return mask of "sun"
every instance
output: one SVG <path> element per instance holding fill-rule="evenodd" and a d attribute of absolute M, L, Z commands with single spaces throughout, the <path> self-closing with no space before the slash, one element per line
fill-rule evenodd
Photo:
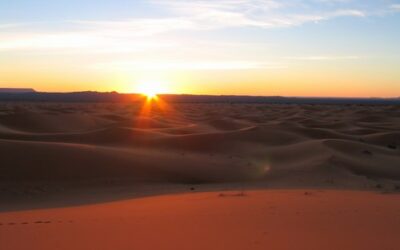
<path fill-rule="evenodd" d="M 167 86 L 168 85 L 162 82 L 160 82 L 144 81 L 146 82 L 141 82 L 138 84 L 136 88 L 139 93 L 146 96 L 148 99 L 152 99 L 156 98 L 158 94 L 168 93 Z"/>
<path fill-rule="evenodd" d="M 147 90 L 141 94 L 144 94 L 148 99 L 152 99 L 156 97 L 157 96 L 157 92 L 156 92 L 152 90 Z"/>

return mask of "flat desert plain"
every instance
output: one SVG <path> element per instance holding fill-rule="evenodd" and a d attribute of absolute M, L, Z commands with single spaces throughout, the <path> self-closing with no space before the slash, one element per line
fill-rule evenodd
<path fill-rule="evenodd" d="M 0 103 L 0 249 L 261 249 L 400 249 L 400 106 L 377 105 L 238 104 L 232 103 L 167 103 L 159 100 L 142 103 Z"/>

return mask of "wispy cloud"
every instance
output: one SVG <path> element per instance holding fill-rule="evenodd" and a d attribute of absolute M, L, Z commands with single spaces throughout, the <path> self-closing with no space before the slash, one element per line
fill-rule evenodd
<path fill-rule="evenodd" d="M 363 57 L 350 55 L 346 56 L 327 55 L 321 55 L 319 56 L 301 56 L 289 57 L 285 57 L 285 59 L 291 60 L 310 61 L 324 61 L 343 60 L 355 60 L 360 59 Z"/>
<path fill-rule="evenodd" d="M 0 30 L 5 29 L 9 29 L 23 26 L 27 25 L 27 23 L 0 23 Z"/>
<path fill-rule="evenodd" d="M 87 47 L 94 43 L 99 42 L 93 37 L 86 36 L 78 33 L 68 33 L 52 34 L 46 33 L 44 34 L 33 34 L 18 36 L 11 38 L 5 38 L 1 39 L 0 44 L 0 50 L 15 50 L 26 49 L 30 50 L 35 49 L 56 49 L 68 47 L 71 48 L 83 47 Z"/>
<path fill-rule="evenodd" d="M 365 10 L 352 8 L 342 8 L 347 6 L 340 5 L 336 8 L 319 8 L 322 6 L 314 6 L 311 12 L 309 6 L 305 6 L 305 1 L 285 1 L 263 0 L 239 0 L 207 1 L 159 0 L 152 1 L 166 8 L 176 15 L 182 17 L 187 23 L 191 23 L 187 26 L 196 29 L 216 29 L 230 27 L 257 27 L 266 29 L 271 28 L 275 28 L 297 26 L 310 22 L 316 22 L 344 16 L 355 17 L 364 17 L 368 15 Z M 328 1 L 323 1 L 320 5 L 324 6 Z M 313 5 L 318 5 L 314 1 Z"/>
<path fill-rule="evenodd" d="M 54 24 L 48 26 L 44 23 L 37 24 L 36 32 L 17 31 L 12 29 L 22 24 L 14 23 L 0 25 L 0 51 L 31 50 L 51 50 L 51 51 L 82 48 L 87 52 L 138 51 L 166 46 L 168 43 L 147 42 L 150 38 L 166 33 L 184 31 L 203 31 L 230 28 L 241 28 L 252 27 L 262 29 L 282 28 L 300 26 L 309 23 L 317 23 L 343 17 L 362 18 L 370 16 L 373 10 L 387 10 L 388 4 L 380 4 L 372 8 L 360 3 L 365 1 L 335 0 L 290 0 L 286 1 L 268 0 L 195 0 L 191 1 L 181 0 L 150 0 L 149 3 L 165 11 L 156 17 L 149 15 L 145 18 L 134 17 L 121 20 L 68 20 L 58 24 L 64 30 L 60 32 L 54 30 Z M 391 4 L 390 9 L 399 10 L 399 4 Z"/>
<path fill-rule="evenodd" d="M 95 64 L 94 68 L 98 69 L 107 70 L 129 71 L 136 70 L 151 70 L 149 71 L 158 70 L 164 71 L 177 70 L 190 70 L 194 71 L 201 70 L 238 70 L 261 69 L 278 69 L 287 67 L 285 64 L 272 62 L 248 61 L 181 61 L 122 61 L 118 62 L 108 62 Z"/>
<path fill-rule="evenodd" d="M 122 34 L 118 36 L 117 31 L 108 33 L 105 31 L 91 31 L 87 32 L 79 31 L 71 31 L 69 32 L 50 32 L 28 33 L 13 33 L 4 35 L 0 34 L 0 51 L 31 51 L 64 52 L 71 52 L 77 49 L 80 54 L 91 53 L 107 53 L 130 52 L 150 50 L 161 48 L 167 48 L 172 46 L 176 46 L 176 44 L 170 41 L 164 41 L 161 43 L 156 40 L 148 38 L 144 40 L 138 39 L 136 37 Z"/>
<path fill-rule="evenodd" d="M 178 30 L 188 30 L 196 28 L 194 23 L 189 19 L 184 18 L 180 17 L 167 17 L 163 18 L 139 18 L 115 21 L 93 21 L 81 20 L 69 21 L 69 22 L 80 25 L 80 26 L 96 32 L 98 34 L 117 37 L 130 36 L 128 37 L 145 36 L 149 36 L 161 33 Z"/>
<path fill-rule="evenodd" d="M 390 5 L 390 8 L 391 10 L 400 11 L 400 4 L 394 4 Z"/>

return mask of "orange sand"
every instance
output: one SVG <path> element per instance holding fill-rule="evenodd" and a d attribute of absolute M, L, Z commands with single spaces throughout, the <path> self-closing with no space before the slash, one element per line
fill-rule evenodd
<path fill-rule="evenodd" d="M 250 191 L 239 197 L 236 192 L 215 192 L 162 196 L 75 207 L 0 213 L 0 242 L 2 250 L 35 249 L 48 250 L 61 249 L 196 249 L 323 249 L 398 249 L 400 245 L 400 196 L 396 194 L 381 194 L 369 192 L 339 191 L 276 190 L 272 191 Z"/>

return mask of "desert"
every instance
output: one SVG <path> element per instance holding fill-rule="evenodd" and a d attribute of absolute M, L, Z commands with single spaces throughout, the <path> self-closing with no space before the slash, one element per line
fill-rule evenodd
<path fill-rule="evenodd" d="M 0 250 L 265 250 L 400 250 L 400 0 L 56 0 L 0 0 Z"/>
<path fill-rule="evenodd" d="M 376 249 L 383 241 L 388 242 L 385 249 L 395 249 L 399 243 L 396 236 L 400 228 L 399 180 L 400 176 L 400 110 L 394 105 L 254 104 L 214 103 L 169 103 L 160 101 L 149 102 L 115 103 L 2 103 L 0 120 L 1 184 L 0 241 L 4 249 L 24 249 L 24 239 L 38 249 L 111 249 L 115 246 L 122 250 L 137 247 L 144 249 L 222 249 L 264 249 L 270 245 L 275 249 L 339 249 Z M 304 238 L 294 245 L 285 238 Z M 353 236 L 338 237 L 339 231 Z M 170 240 L 184 236 L 183 241 Z M 77 245 L 73 237 L 81 237 Z M 373 235 L 373 241 L 363 240 Z M 94 240 L 104 234 L 103 240 Z M 262 237 L 265 230 L 268 236 Z"/>

